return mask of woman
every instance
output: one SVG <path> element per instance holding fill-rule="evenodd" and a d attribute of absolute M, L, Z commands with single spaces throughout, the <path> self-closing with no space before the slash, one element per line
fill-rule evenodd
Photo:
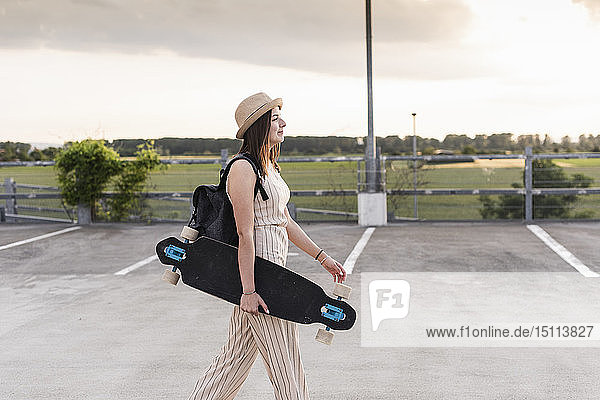
<path fill-rule="evenodd" d="M 277 399 L 310 399 L 298 345 L 298 331 L 296 323 L 268 315 L 268 305 L 255 290 L 254 273 L 254 261 L 255 255 L 285 266 L 288 252 L 288 238 L 298 247 L 316 259 L 333 277 L 335 282 L 343 282 L 347 275 L 341 264 L 329 256 L 315 244 L 289 215 L 286 205 L 290 195 L 289 187 L 281 177 L 277 160 L 284 137 L 283 128 L 287 125 L 281 117 L 282 102 L 280 98 L 273 100 L 264 93 L 258 93 L 243 100 L 236 110 L 235 116 L 239 129 L 235 137 L 244 140 L 239 153 L 249 152 L 258 162 L 264 188 L 269 196 L 268 201 L 263 201 L 260 195 L 253 198 L 256 175 L 250 163 L 245 160 L 236 161 L 231 167 L 226 184 L 226 190 L 232 204 L 239 238 L 238 259 L 243 290 L 239 306 L 235 305 L 230 321 L 228 341 L 205 373 L 197 382 L 194 390 L 189 399 L 233 399 L 248 375 L 252 365 L 260 352 Z M 265 313 L 259 313 L 260 306 Z"/>

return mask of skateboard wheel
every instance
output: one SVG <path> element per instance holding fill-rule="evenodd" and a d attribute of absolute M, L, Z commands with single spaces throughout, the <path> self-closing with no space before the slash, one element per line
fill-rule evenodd
<path fill-rule="evenodd" d="M 180 235 L 183 239 L 187 239 L 191 242 L 195 241 L 198 237 L 199 232 L 196 230 L 187 226 L 184 226 Z"/>
<path fill-rule="evenodd" d="M 328 331 L 320 327 L 315 338 L 315 340 L 322 343 L 327 345 L 331 345 L 334 336 L 334 332 Z"/>
<path fill-rule="evenodd" d="M 172 284 L 173 285 L 177 285 L 178 282 L 180 278 L 180 275 L 170 269 L 166 269 L 163 274 L 161 279 Z"/>
<path fill-rule="evenodd" d="M 352 289 L 351 287 L 340 283 L 336 283 L 333 292 L 334 295 L 346 299 L 348 299 Z"/>

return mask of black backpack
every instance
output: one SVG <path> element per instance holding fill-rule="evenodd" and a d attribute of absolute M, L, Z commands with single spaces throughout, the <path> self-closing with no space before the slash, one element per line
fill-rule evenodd
<path fill-rule="evenodd" d="M 218 186 L 212 185 L 202 185 L 197 187 L 193 193 L 192 202 L 193 210 L 188 226 L 198 231 L 200 236 L 206 236 L 237 247 L 239 244 L 239 239 L 233 211 L 233 207 L 226 192 L 226 179 L 233 163 L 240 159 L 245 159 L 249 161 L 253 168 L 257 177 L 254 190 L 254 199 L 259 190 L 263 200 L 266 201 L 269 197 L 264 189 L 255 158 L 249 153 L 243 153 L 235 156 L 228 164 L 225 169 L 220 169 L 220 181 Z"/>

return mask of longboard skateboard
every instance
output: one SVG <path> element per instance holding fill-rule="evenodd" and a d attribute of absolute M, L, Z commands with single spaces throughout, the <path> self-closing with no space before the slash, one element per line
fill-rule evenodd
<path fill-rule="evenodd" d="M 320 286 L 306 278 L 282 266 L 257 256 L 254 264 L 255 288 L 269 308 L 270 315 L 303 324 L 321 323 L 326 325 L 326 329 L 320 329 L 315 339 L 329 345 L 334 335 L 330 330 L 348 330 L 354 325 L 356 318 L 356 311 L 342 299 L 348 297 L 351 289 L 345 285 L 337 284 L 334 293 L 338 299 L 327 296 Z M 163 279 L 174 284 L 180 279 L 175 270 L 179 269 L 182 281 L 187 285 L 232 303 L 238 305 L 242 294 L 242 288 L 237 259 L 238 248 L 202 235 L 196 240 L 183 242 L 172 236 L 159 242 L 156 247 L 156 252 L 162 264 L 173 266 L 165 271 Z M 260 306 L 259 312 L 264 312 Z"/>

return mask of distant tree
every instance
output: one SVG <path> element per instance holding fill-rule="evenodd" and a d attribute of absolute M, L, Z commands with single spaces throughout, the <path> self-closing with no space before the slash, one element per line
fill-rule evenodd
<path fill-rule="evenodd" d="M 422 155 L 433 155 L 435 152 L 435 148 L 432 146 L 426 146 L 422 151 Z"/>
<path fill-rule="evenodd" d="M 42 151 L 36 148 L 35 148 L 29 153 L 29 157 L 35 161 L 39 161 L 46 160 L 47 158 Z"/>
<path fill-rule="evenodd" d="M 552 138 L 547 134 L 546 133 L 542 146 L 543 146 L 545 150 L 549 150 L 553 148 L 554 142 Z"/>
<path fill-rule="evenodd" d="M 406 151 L 404 145 L 404 141 L 399 136 L 395 135 L 391 135 L 380 139 L 379 137 L 376 144 L 381 145 L 382 153 L 386 154 L 395 155 L 400 155 Z M 364 146 L 361 145 L 361 147 L 364 153 Z M 367 142 L 364 139 L 363 142 Z"/>
<path fill-rule="evenodd" d="M 3 142 L 5 143 L 0 143 L 0 152 L 1 160 L 4 161 L 15 161 L 17 158 L 16 151 L 16 147 L 15 143 L 9 142 Z"/>
<path fill-rule="evenodd" d="M 47 160 L 54 160 L 60 149 L 55 147 L 49 147 L 45 149 L 44 149 L 41 151 L 44 156 Z"/>
<path fill-rule="evenodd" d="M 481 151 L 489 149 L 488 148 L 488 137 L 487 135 L 483 135 L 479 134 L 481 135 L 476 135 L 474 140 L 473 141 L 472 147 Z"/>
<path fill-rule="evenodd" d="M 421 145 L 417 147 L 421 150 L 419 151 L 425 152 L 425 151 L 428 147 L 434 149 L 432 150 L 438 149 L 442 146 L 439 140 L 432 138 L 423 138 L 422 141 Z"/>
<path fill-rule="evenodd" d="M 597 135 L 596 137 L 592 139 L 592 147 L 593 145 L 592 151 L 595 152 L 600 152 L 600 135 Z"/>
<path fill-rule="evenodd" d="M 524 151 L 525 147 L 532 146 L 534 151 L 540 151 L 542 147 L 542 143 L 538 134 L 533 135 L 519 135 L 517 138 L 517 145 L 519 150 Z"/>
<path fill-rule="evenodd" d="M 503 133 L 501 134 L 494 134 L 488 137 L 487 141 L 488 145 L 488 150 L 494 152 L 503 152 L 507 150 L 513 151 L 514 146 L 511 133 Z"/>
<path fill-rule="evenodd" d="M 477 149 L 474 147 L 470 145 L 468 145 L 464 147 L 463 148 L 461 152 L 463 153 L 461 154 L 477 154 Z"/>
<path fill-rule="evenodd" d="M 110 144 L 110 148 L 116 151 L 120 156 L 125 157 L 129 157 L 134 155 L 137 149 L 137 146 L 142 145 L 145 141 L 142 139 L 117 139 Z"/>
<path fill-rule="evenodd" d="M 556 143 L 546 134 L 542 140 L 539 134 L 529 135 L 520 135 L 514 141 L 512 133 L 489 134 L 478 134 L 472 139 L 465 134 L 447 134 L 443 141 L 433 138 L 428 138 L 417 136 L 417 151 L 424 153 L 427 148 L 461 151 L 468 146 L 475 148 L 477 153 L 481 154 L 498 153 L 503 154 L 508 151 L 517 151 L 522 152 L 526 146 L 533 146 L 535 152 L 570 151 L 575 148 L 581 151 L 592 151 L 600 148 L 600 134 L 596 137 L 581 135 L 577 143 L 572 143 L 568 137 L 561 142 Z M 320 155 L 331 153 L 343 155 L 348 154 L 364 154 L 366 142 L 366 137 L 348 137 L 331 135 L 326 137 L 320 136 L 287 136 L 282 145 L 282 155 Z M 157 153 L 164 156 L 199 155 L 219 156 L 222 149 L 227 149 L 230 154 L 235 154 L 240 149 L 241 143 L 238 139 L 222 138 L 172 138 L 167 137 L 155 140 Z M 376 136 L 377 146 L 381 147 L 382 153 L 392 155 L 412 154 L 413 140 L 413 135 L 400 136 L 395 134 L 382 137 Z M 122 156 L 134 156 L 139 145 L 146 141 L 139 139 L 119 139 L 113 141 L 110 146 Z M 14 147 L 14 158 L 18 158 Z"/>
<path fill-rule="evenodd" d="M 586 152 L 587 151 L 598 151 L 593 149 L 598 147 L 596 143 L 594 136 L 590 134 L 587 136 L 583 134 L 579 136 L 577 150 Z"/>
<path fill-rule="evenodd" d="M 561 140 L 561 146 L 564 151 L 568 152 L 572 152 L 572 148 L 571 146 L 572 144 L 569 136 L 564 136 Z"/>
<path fill-rule="evenodd" d="M 448 134 L 442 143 L 445 149 L 459 150 L 463 148 L 468 145 L 472 145 L 471 140 L 468 136 L 464 134 L 460 135 L 452 134 Z"/>
<path fill-rule="evenodd" d="M 31 149 L 31 145 L 27 143 L 15 142 L 11 142 L 9 141 L 0 143 L 0 161 L 31 161 L 33 158 L 29 154 Z"/>

